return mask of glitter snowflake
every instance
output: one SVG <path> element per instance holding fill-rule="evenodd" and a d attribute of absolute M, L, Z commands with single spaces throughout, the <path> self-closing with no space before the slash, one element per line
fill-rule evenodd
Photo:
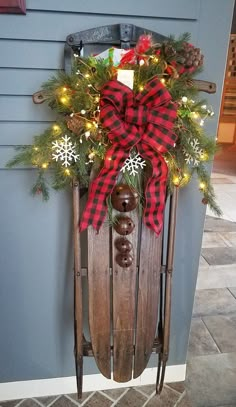
<path fill-rule="evenodd" d="M 183 148 L 183 152 L 185 156 L 185 162 L 188 164 L 198 165 L 200 161 L 201 155 L 203 154 L 203 150 L 199 147 L 200 142 L 199 144 L 198 138 L 197 140 L 196 138 L 191 141 L 189 141 L 189 143 L 192 149 L 193 154 L 188 152 L 185 148 Z"/>
<path fill-rule="evenodd" d="M 146 164 L 145 162 L 139 154 L 134 155 L 136 156 L 131 156 L 125 160 L 124 164 L 121 170 L 123 172 L 128 171 L 130 175 L 135 175 L 140 171 L 137 171 L 141 168 L 142 170 Z"/>
<path fill-rule="evenodd" d="M 56 153 L 52 154 L 52 158 L 57 161 L 59 160 L 63 161 L 62 165 L 66 167 L 71 165 L 71 161 L 75 161 L 76 162 L 78 160 L 79 156 L 76 152 L 75 148 L 76 144 L 73 145 L 70 139 L 71 138 L 66 135 L 61 139 L 64 141 L 57 142 L 59 141 L 52 142 L 52 148 L 55 152 Z"/>

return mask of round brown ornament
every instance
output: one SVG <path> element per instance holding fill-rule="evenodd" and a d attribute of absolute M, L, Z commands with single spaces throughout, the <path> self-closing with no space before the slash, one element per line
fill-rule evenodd
<path fill-rule="evenodd" d="M 119 266 L 123 268 L 128 267 L 130 267 L 133 261 L 133 259 L 131 255 L 130 254 L 126 254 L 118 253 L 116 257 L 116 261 Z"/>
<path fill-rule="evenodd" d="M 129 253 L 132 249 L 132 245 L 130 241 L 123 237 L 119 238 L 115 241 L 115 245 L 116 249 L 121 253 L 125 253 L 123 254 Z"/>
<path fill-rule="evenodd" d="M 131 218 L 124 216 L 119 216 L 121 217 L 117 217 L 117 221 L 114 225 L 114 228 L 118 234 L 123 235 L 129 235 L 133 230 L 135 226 L 135 225 Z"/>
<path fill-rule="evenodd" d="M 128 185 L 124 184 L 118 184 L 114 189 L 111 195 L 111 201 L 112 205 L 117 211 L 122 212 L 127 212 L 131 211 L 135 209 L 138 203 L 138 193 L 130 188 Z"/>

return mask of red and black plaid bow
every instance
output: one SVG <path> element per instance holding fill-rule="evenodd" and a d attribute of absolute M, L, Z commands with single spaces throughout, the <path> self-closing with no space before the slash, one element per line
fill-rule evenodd
<path fill-rule="evenodd" d="M 87 203 L 80 224 L 81 231 L 87 228 L 90 224 L 98 231 L 104 221 L 107 211 L 106 199 L 112 192 L 118 175 L 125 161 L 129 157 L 130 149 L 135 146 L 141 156 L 152 163 L 153 173 L 146 185 L 145 198 L 144 223 L 158 235 L 161 231 L 163 220 L 163 213 L 165 205 L 166 185 L 168 169 L 162 154 L 166 152 L 169 148 L 173 147 L 177 137 L 173 132 L 173 127 L 177 114 L 177 107 L 171 100 L 170 94 L 156 76 L 146 84 L 144 90 L 135 96 L 132 90 L 118 81 L 113 80 L 106 83 L 101 92 L 101 108 L 100 119 L 103 126 L 110 131 L 108 136 L 113 146 L 107 151 L 103 168 L 91 186 Z"/>

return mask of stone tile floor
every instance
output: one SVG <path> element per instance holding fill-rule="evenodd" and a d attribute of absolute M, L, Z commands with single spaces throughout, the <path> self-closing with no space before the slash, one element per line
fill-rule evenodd
<path fill-rule="evenodd" d="M 184 407 L 191 407 L 192 405 L 186 393 L 185 386 L 181 383 L 173 383 L 165 386 L 160 397 L 157 398 L 155 394 L 155 386 L 153 385 L 142 386 L 135 388 L 127 388 L 93 392 L 89 393 L 84 393 L 82 400 L 78 401 L 76 394 L 48 397 L 43 397 L 21 400 L 1 402 L 1 407 L 48 407 L 73 407 L 77 406 L 92 407 L 111 407 L 115 406 L 120 407 L 171 407 L 175 406 Z"/>
<path fill-rule="evenodd" d="M 209 211 L 205 224 L 198 278 L 189 344 L 186 381 L 182 383 L 176 383 L 166 384 L 160 397 L 155 397 L 155 385 L 85 393 L 82 400 L 78 401 L 76 394 L 0 402 L 0 407 L 72 407 L 76 406 L 95 407 L 186 407 L 236 407 L 236 210 L 235 206 L 236 190 L 236 177 L 219 174 L 213 174 L 213 181 L 215 185 L 215 189 L 224 213 L 223 219 L 214 218 Z"/>

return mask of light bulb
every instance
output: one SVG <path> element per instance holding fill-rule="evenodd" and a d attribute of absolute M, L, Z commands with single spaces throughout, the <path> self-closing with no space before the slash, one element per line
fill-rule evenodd
<path fill-rule="evenodd" d="M 68 102 L 68 98 L 64 96 L 60 98 L 61 103 L 66 104 Z"/>
<path fill-rule="evenodd" d="M 182 98 L 182 102 L 185 103 L 187 103 L 188 99 L 186 96 L 183 96 Z"/>
<path fill-rule="evenodd" d="M 59 132 L 60 131 L 60 127 L 59 126 L 55 124 L 54 126 L 53 124 L 53 131 L 55 132 Z"/>
<path fill-rule="evenodd" d="M 178 176 L 174 176 L 173 179 L 173 181 L 174 185 L 178 186 L 180 181 L 179 177 Z"/>
<path fill-rule="evenodd" d="M 69 169 L 65 169 L 65 173 L 68 177 L 70 174 L 70 170 Z"/>
<path fill-rule="evenodd" d="M 48 163 L 43 163 L 42 166 L 43 169 L 46 169 L 48 167 Z"/>

